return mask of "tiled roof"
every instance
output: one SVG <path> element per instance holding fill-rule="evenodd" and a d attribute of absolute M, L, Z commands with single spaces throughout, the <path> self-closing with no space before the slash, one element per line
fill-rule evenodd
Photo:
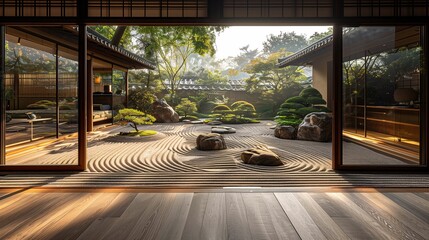
<path fill-rule="evenodd" d="M 333 35 L 330 35 L 316 42 L 297 52 L 291 55 L 284 58 L 278 59 L 279 63 L 276 65 L 279 67 L 284 67 L 292 64 L 296 61 L 298 61 L 309 54 L 314 52 L 327 46 L 332 43 L 333 39 Z"/>
<path fill-rule="evenodd" d="M 133 60 L 141 63 L 141 64 L 146 66 L 151 69 L 155 69 L 156 67 L 154 63 L 144 58 L 125 49 L 121 47 L 113 45 L 110 40 L 109 40 L 100 34 L 95 31 L 95 30 L 88 28 L 88 38 L 104 46 L 109 48 L 114 51 L 123 55 Z"/>

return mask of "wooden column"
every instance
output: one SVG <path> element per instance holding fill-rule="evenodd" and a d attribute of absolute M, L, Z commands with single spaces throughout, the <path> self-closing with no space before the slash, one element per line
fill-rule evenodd
<path fill-rule="evenodd" d="M 342 121 L 343 123 L 342 114 L 342 50 L 342 26 L 336 24 L 333 28 L 333 77 L 330 83 L 332 87 L 333 109 L 332 107 L 333 112 L 332 145 L 332 168 L 335 170 L 340 168 L 343 163 L 342 148 Z"/>
<path fill-rule="evenodd" d="M 3 25 L 1 26 L 0 27 L 0 165 L 5 165 L 6 163 L 5 155 L 5 151 L 6 123 L 6 110 L 5 87 L 5 78 L 4 80 L 5 74 L 5 26 Z"/>
<path fill-rule="evenodd" d="M 429 171 L 429 164 L 428 160 L 429 148 L 428 138 L 429 122 L 429 82 L 428 84 L 429 76 L 428 72 L 429 70 L 429 24 L 425 24 L 421 29 L 421 41 L 423 48 L 423 54 L 422 58 L 423 71 L 421 71 L 420 79 L 421 97 L 421 110 L 420 137 L 420 143 L 421 147 L 420 156 L 420 164 L 426 166 L 426 171 Z"/>
<path fill-rule="evenodd" d="M 129 74 L 128 73 L 128 69 L 125 73 L 125 107 L 128 107 L 128 103 L 129 85 L 128 78 Z"/>
<path fill-rule="evenodd" d="M 78 84 L 78 111 L 79 115 L 78 124 L 78 158 L 79 166 L 81 170 L 85 170 L 87 161 L 87 139 L 86 135 L 87 131 L 87 26 L 84 24 L 79 24 L 78 59 L 78 77 L 79 75 Z"/>
<path fill-rule="evenodd" d="M 87 132 L 92 132 L 93 130 L 93 83 L 94 85 L 93 76 L 93 64 L 92 57 L 91 59 L 87 61 L 87 109 Z"/>

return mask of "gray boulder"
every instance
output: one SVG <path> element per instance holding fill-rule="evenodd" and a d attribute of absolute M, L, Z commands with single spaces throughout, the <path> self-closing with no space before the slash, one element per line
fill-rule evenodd
<path fill-rule="evenodd" d="M 163 123 L 175 123 L 179 122 L 179 116 L 169 104 L 163 99 L 159 100 L 156 100 L 152 105 L 152 110 L 153 114 L 152 115 L 156 118 L 156 122 Z"/>
<path fill-rule="evenodd" d="M 267 149 L 261 149 L 253 148 L 243 152 L 241 155 L 241 159 L 244 163 L 249 164 L 257 165 L 270 166 L 278 166 L 283 165 L 283 163 L 280 159 L 278 155 L 271 151 Z"/>
<path fill-rule="evenodd" d="M 296 139 L 297 132 L 295 127 L 291 126 L 277 126 L 275 129 L 274 133 L 275 137 L 283 139 Z"/>
<path fill-rule="evenodd" d="M 323 142 L 327 142 L 331 141 L 332 137 L 332 114 L 323 112 L 314 112 L 306 115 L 302 123 L 298 126 L 297 139 L 301 140 L 316 141 Z"/>
<path fill-rule="evenodd" d="M 206 151 L 207 150 L 222 150 L 227 148 L 224 138 L 220 134 L 212 133 L 205 133 L 207 134 L 202 134 L 198 136 L 196 141 L 198 150 L 202 150 Z"/>

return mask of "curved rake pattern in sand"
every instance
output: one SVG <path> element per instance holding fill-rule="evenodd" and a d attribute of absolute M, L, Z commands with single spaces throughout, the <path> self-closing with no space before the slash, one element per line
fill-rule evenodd
<path fill-rule="evenodd" d="M 109 135 L 104 133 L 99 137 L 93 137 L 88 144 L 88 171 L 104 173 L 121 172 L 132 173 L 206 173 L 218 171 L 232 173 L 274 173 L 301 172 L 328 172 L 330 168 L 330 143 L 322 143 L 286 140 L 275 138 L 269 122 L 264 122 L 259 124 L 235 125 L 229 125 L 237 129 L 237 133 L 224 136 L 228 149 L 220 151 L 200 151 L 195 148 L 196 137 L 201 133 L 210 132 L 211 126 L 205 125 L 170 124 L 158 124 L 142 127 L 142 129 L 152 129 L 158 131 L 157 135 L 142 138 L 138 140 L 127 137 L 113 137 L 117 132 L 124 131 L 123 127 L 115 129 Z M 252 147 L 268 148 L 280 156 L 285 165 L 277 167 L 266 167 L 243 164 L 240 159 L 241 152 Z M 41 152 L 42 157 L 38 164 L 72 164 L 76 162 L 77 154 L 77 147 L 76 142 L 55 145 Z"/>

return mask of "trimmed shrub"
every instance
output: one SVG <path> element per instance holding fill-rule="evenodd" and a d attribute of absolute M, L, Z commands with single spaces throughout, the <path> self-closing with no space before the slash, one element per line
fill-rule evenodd
<path fill-rule="evenodd" d="M 139 132 L 137 125 L 149 125 L 156 121 L 156 118 L 151 115 L 145 113 L 135 109 L 128 108 L 124 108 L 124 109 L 119 110 L 118 114 L 114 117 L 115 122 L 116 121 L 124 121 L 128 123 L 134 128 L 136 132 Z"/>
<path fill-rule="evenodd" d="M 327 107 L 323 106 L 314 106 L 313 108 L 317 109 L 319 112 L 331 112 Z"/>
<path fill-rule="evenodd" d="M 326 102 L 323 98 L 315 97 L 308 97 L 307 99 L 307 103 L 313 105 L 318 105 L 318 104 L 322 105 L 326 104 Z"/>
<path fill-rule="evenodd" d="M 307 107 L 299 109 L 295 112 L 302 117 L 304 117 L 308 114 L 314 112 L 319 112 L 319 110 L 315 108 L 311 107 Z"/>
<path fill-rule="evenodd" d="M 256 111 L 256 110 L 253 104 L 250 103 L 246 101 L 237 101 L 235 102 L 231 105 L 231 108 L 234 110 L 241 110 Z"/>
<path fill-rule="evenodd" d="M 298 115 L 296 110 L 291 110 L 293 111 L 285 109 L 280 109 L 277 114 L 277 116 L 288 116 L 295 117 L 300 116 Z"/>
<path fill-rule="evenodd" d="M 283 103 L 280 107 L 282 109 L 296 109 L 294 110 L 305 107 L 305 105 L 298 103 L 288 103 L 287 102 Z"/>
<path fill-rule="evenodd" d="M 293 97 L 292 97 L 286 100 L 285 103 L 298 103 L 304 105 L 306 105 L 306 101 L 303 97 L 297 96 Z"/>
<path fill-rule="evenodd" d="M 226 111 L 231 111 L 231 110 L 228 106 L 224 104 L 219 104 L 221 105 L 218 105 L 213 108 L 213 112 Z"/>
<path fill-rule="evenodd" d="M 49 106 L 43 104 L 39 104 L 33 103 L 34 104 L 30 104 L 25 108 L 30 109 L 49 109 Z"/>
<path fill-rule="evenodd" d="M 322 96 L 320 92 L 316 89 L 311 87 L 309 87 L 304 89 L 300 92 L 299 96 L 305 98 L 305 99 L 311 97 L 315 97 L 322 98 Z"/>
<path fill-rule="evenodd" d="M 197 108 L 196 103 L 192 102 L 187 98 L 182 98 L 180 104 L 176 106 L 175 110 L 180 113 L 187 117 L 187 115 L 191 114 L 197 111 Z"/>
<path fill-rule="evenodd" d="M 301 125 L 302 119 L 298 118 L 278 118 L 274 120 L 278 123 L 278 125 L 285 126 L 289 126 L 298 127 L 300 123 Z"/>
<path fill-rule="evenodd" d="M 197 105 L 198 111 L 198 112 L 206 114 L 210 113 L 216 105 L 213 101 L 208 101 L 208 100 L 204 98 L 205 99 L 200 100 Z"/>

